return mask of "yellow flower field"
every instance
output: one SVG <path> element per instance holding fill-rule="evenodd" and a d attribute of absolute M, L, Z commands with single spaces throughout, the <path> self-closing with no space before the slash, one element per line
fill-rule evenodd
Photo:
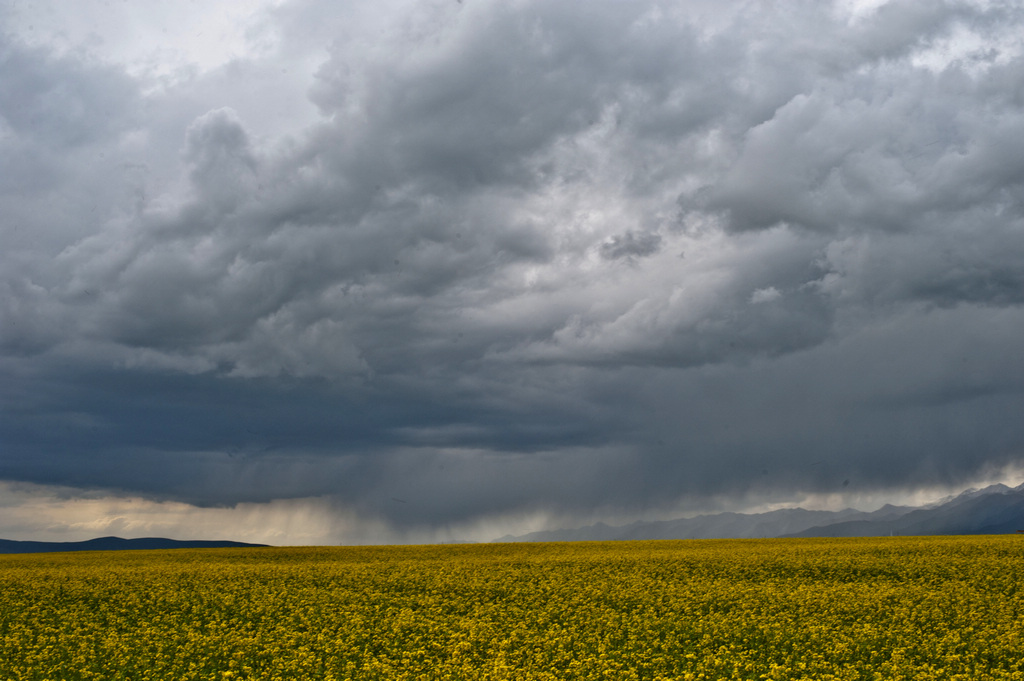
<path fill-rule="evenodd" d="M 1024 536 L 816 540 L 739 540 L 318 548 L 217 549 L 0 556 L 0 679 L 851 679 L 1024 679 Z"/>

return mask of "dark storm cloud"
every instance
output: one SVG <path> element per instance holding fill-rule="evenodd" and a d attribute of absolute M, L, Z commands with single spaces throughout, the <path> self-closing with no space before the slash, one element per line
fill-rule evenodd
<path fill-rule="evenodd" d="M 349 509 L 404 525 L 443 523 L 537 508 L 577 514 L 699 503 L 721 494 L 833 491 L 845 480 L 864 489 L 953 482 L 1020 459 L 1024 432 L 1016 423 L 1024 382 L 1016 349 L 1024 287 L 1024 58 L 1019 36 L 1024 14 L 1014 3 L 894 2 L 856 12 L 841 4 L 564 2 L 389 4 L 372 12 L 309 0 L 282 4 L 267 13 L 281 40 L 273 51 L 157 82 L 87 56 L 9 41 L 0 62 L 3 233 L 0 342 L 5 385 L 0 478 L 113 489 L 209 505 L 330 494 Z M 297 127 L 273 123 L 277 59 L 303 71 L 319 119 Z M 259 101 L 247 87 L 268 83 Z"/>

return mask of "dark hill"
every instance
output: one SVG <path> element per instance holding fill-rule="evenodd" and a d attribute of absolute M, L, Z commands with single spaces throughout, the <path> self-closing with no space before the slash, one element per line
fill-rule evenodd
<path fill-rule="evenodd" d="M 161 538 L 149 538 L 127 539 L 116 537 L 103 537 L 85 541 L 73 542 L 51 542 L 0 540 L 0 554 L 87 551 L 145 550 L 164 549 L 200 548 L 263 547 L 268 545 L 225 541 L 189 540 L 184 541 Z"/>

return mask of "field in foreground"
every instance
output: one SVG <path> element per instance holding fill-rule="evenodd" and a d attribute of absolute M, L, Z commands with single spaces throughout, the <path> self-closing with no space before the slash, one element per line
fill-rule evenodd
<path fill-rule="evenodd" d="M 391 547 L 221 549 L 0 556 L 0 679 L 965 679 L 1024 679 L 1024 536 L 818 540 L 727 540 Z"/>

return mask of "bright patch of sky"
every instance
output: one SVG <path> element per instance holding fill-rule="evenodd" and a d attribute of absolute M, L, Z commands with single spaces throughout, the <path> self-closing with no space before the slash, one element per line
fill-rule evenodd
<path fill-rule="evenodd" d="M 135 2 L 131 0 L 77 0 L 73 3 L 54 0 L 17 0 L 7 4 L 7 26 L 29 44 L 50 47 L 62 52 L 85 50 L 102 60 L 123 65 L 133 75 L 149 77 L 172 76 L 181 69 L 195 68 L 206 72 L 235 59 L 258 56 L 274 49 L 277 39 L 273 26 L 268 20 L 267 11 L 281 4 L 283 0 L 165 0 L 154 2 Z"/>

